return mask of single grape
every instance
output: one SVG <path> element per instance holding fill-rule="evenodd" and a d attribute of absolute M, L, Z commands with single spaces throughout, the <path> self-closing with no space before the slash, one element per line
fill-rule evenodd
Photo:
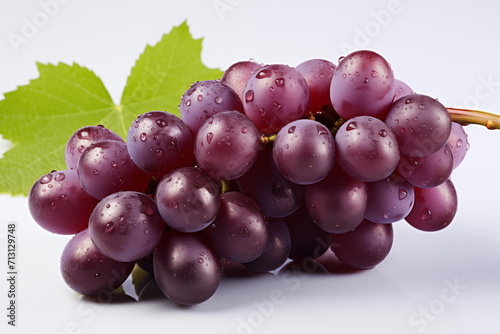
<path fill-rule="evenodd" d="M 281 174 L 291 182 L 304 185 L 315 183 L 324 178 L 331 170 L 335 162 L 335 140 L 327 127 L 315 121 L 307 119 L 303 119 L 294 121 L 288 124 L 279 131 L 273 145 L 273 156 L 275 164 Z"/>
<path fill-rule="evenodd" d="M 159 213 L 168 226 L 182 232 L 195 232 L 201 230 L 211 224 L 217 215 L 220 207 L 220 191 L 218 185 L 202 171 L 193 167 L 184 167 L 175 170 L 165 175 L 158 185 L 156 191 L 155 201 L 157 205 Z"/>
<path fill-rule="evenodd" d="M 225 111 L 217 114 L 207 120 L 200 128 L 197 134 L 195 142 L 195 155 L 198 166 L 212 178 L 222 180 L 230 180 L 238 178 L 247 172 L 251 167 L 257 158 L 260 147 L 260 133 L 250 119 L 246 116 L 236 111 Z"/>
<path fill-rule="evenodd" d="M 102 254 L 114 260 L 122 262 L 131 262 L 139 260 L 153 251 L 161 238 L 166 225 L 161 218 L 152 199 L 143 193 L 131 191 L 123 191 L 108 196 L 103 199 L 97 204 L 90 217 L 89 222 L 89 234 L 95 245 Z"/>
<path fill-rule="evenodd" d="M 343 233 L 354 230 L 361 222 L 364 218 L 367 203 L 368 193 L 368 189 L 365 182 L 352 178 L 336 166 L 326 178 L 316 183 L 306 187 L 305 198 L 305 203 L 308 212 L 313 222 L 321 229 L 329 233 Z"/>
<path fill-rule="evenodd" d="M 127 149 L 127 145 L 123 142 L 113 141 L 105 141 L 92 144 L 82 153 L 77 166 L 78 176 L 82 186 L 91 196 L 100 199 L 117 192 L 126 190 L 143 192 L 147 188 L 150 178 L 147 174 L 140 169 L 131 159 Z"/>
<path fill-rule="evenodd" d="M 394 79 L 394 101 L 404 96 L 410 95 L 415 93 L 411 87 L 410 87 L 404 82 L 398 79 Z"/>
<path fill-rule="evenodd" d="M 309 102 L 309 89 L 303 76 L 296 70 L 286 65 L 274 64 L 262 67 L 257 71 L 248 79 L 243 95 L 243 105 L 245 114 L 253 121 L 259 130 L 265 133 L 270 134 L 277 132 L 285 125 L 304 116 Z"/>
<path fill-rule="evenodd" d="M 465 131 L 463 126 L 457 123 L 452 122 L 452 129 L 449 137 L 447 143 L 449 144 L 453 158 L 454 163 L 453 166 L 454 169 L 460 165 L 464 159 L 467 151 L 471 147 L 468 141 L 468 137 Z"/>
<path fill-rule="evenodd" d="M 450 135 L 452 123 L 447 109 L 437 100 L 428 96 L 419 94 L 412 94 L 403 97 L 395 101 L 386 117 L 385 122 L 394 132 L 397 138 L 401 154 L 417 157 L 421 157 L 429 155 L 440 149 L 447 141 Z"/>
<path fill-rule="evenodd" d="M 336 66 L 330 61 L 323 59 L 309 59 L 299 64 L 295 68 L 306 80 L 309 90 L 309 103 L 306 110 L 313 115 L 324 110 L 331 108 L 330 91 L 330 87 L 332 79 Z"/>
<path fill-rule="evenodd" d="M 102 141 L 111 140 L 119 141 L 123 142 L 123 139 L 117 134 L 101 125 L 96 126 L 87 126 L 79 129 L 71 136 L 66 145 L 65 150 L 65 156 L 64 156 L 67 167 L 71 169 L 76 169 L 79 158 L 85 149 L 92 144 Z"/>
<path fill-rule="evenodd" d="M 295 261 L 306 261 L 318 258 L 327 251 L 330 245 L 329 240 L 329 234 L 318 227 L 313 221 L 309 215 L 306 207 L 303 203 L 295 212 L 288 216 L 283 218 L 287 224 L 291 239 L 291 246 L 289 258 Z"/>
<path fill-rule="evenodd" d="M 203 231 L 213 246 L 218 255 L 227 260 L 241 263 L 253 261 L 261 255 L 265 251 L 269 237 L 268 224 L 266 218 L 256 203 L 243 193 L 234 191 L 221 194 L 221 206 L 218 215 L 212 224 Z"/>
<path fill-rule="evenodd" d="M 199 304 L 207 300 L 214 294 L 218 287 L 221 279 L 222 270 L 221 265 L 216 255 L 203 238 L 197 233 L 184 233 L 174 230 L 169 230 L 161 240 L 154 254 L 154 258 L 153 262 L 156 281 L 162 292 L 170 299 L 178 304 L 189 305 Z"/>
<path fill-rule="evenodd" d="M 424 188 L 435 187 L 445 182 L 450 177 L 454 167 L 454 158 L 450 146 L 446 143 L 441 149 L 425 157 L 420 157 L 402 156 L 398 165 L 397 172 L 407 180 L 414 186 Z"/>
<path fill-rule="evenodd" d="M 351 267 L 359 269 L 370 269 L 374 267 L 384 260 L 389 253 L 393 243 L 393 229 L 392 224 L 378 224 L 365 219 L 354 231 L 348 232 L 341 234 L 331 234 L 331 248 L 340 261 Z"/>
<path fill-rule="evenodd" d="M 290 252 L 291 242 L 289 230 L 286 222 L 282 219 L 270 219 L 268 226 L 269 228 L 269 238 L 266 249 L 264 251 L 260 256 L 251 262 L 243 263 L 244 266 L 249 269 L 256 272 L 267 272 L 275 270 L 282 266 L 288 258 Z"/>
<path fill-rule="evenodd" d="M 237 93 L 232 88 L 217 80 L 207 80 L 196 82 L 183 94 L 179 108 L 181 118 L 191 129 L 195 134 L 201 125 L 211 116 L 223 111 L 235 110 L 243 113 L 243 108 L 241 100 Z"/>
<path fill-rule="evenodd" d="M 228 86 L 233 89 L 240 99 L 243 100 L 243 92 L 248 80 L 251 76 L 254 73 L 264 65 L 258 63 L 250 60 L 251 61 L 241 61 L 233 64 L 225 70 L 220 82 Z"/>
<path fill-rule="evenodd" d="M 357 116 L 372 116 L 380 119 L 384 118 L 394 98 L 394 77 L 392 69 L 386 60 L 380 55 L 372 51 L 364 50 L 358 50 L 342 58 L 337 66 L 331 82 L 330 91 L 330 96 L 332 104 L 336 112 L 344 119 L 350 119 Z"/>
<path fill-rule="evenodd" d="M 41 227 L 50 232 L 58 234 L 75 234 L 87 228 L 88 224 L 88 220 L 98 200 L 88 194 L 81 186 L 76 169 L 68 169 L 60 171 L 54 171 L 44 175 L 33 184 L 28 195 L 28 205 L 32 217 Z"/>
<path fill-rule="evenodd" d="M 137 166 L 147 173 L 159 179 L 169 172 L 177 168 L 187 166 L 192 166 L 195 160 L 193 151 L 194 145 L 194 135 L 188 126 L 180 119 L 176 116 L 163 111 L 151 111 L 140 115 L 133 121 L 129 129 L 127 139 L 127 147 L 131 158 Z"/>
<path fill-rule="evenodd" d="M 258 158 L 249 171 L 236 180 L 240 190 L 250 196 L 262 209 L 267 216 L 275 218 L 280 218 L 289 215 L 299 207 L 304 197 L 304 187 L 291 182 L 282 176 L 275 164 L 273 158 L 272 146 L 266 146 L 259 154 Z"/>
<path fill-rule="evenodd" d="M 383 122 L 376 118 L 368 116 L 358 116 L 344 123 L 339 129 L 336 134 L 335 139 L 337 146 L 337 158 L 338 164 L 347 174 L 356 179 L 367 182 L 377 181 L 386 178 L 394 171 L 398 164 L 400 157 L 398 142 L 395 135 L 389 127 Z"/>
<path fill-rule="evenodd" d="M 368 200 L 365 214 L 365 218 L 376 223 L 393 223 L 405 218 L 411 210 L 414 204 L 415 195 L 413 186 L 402 177 L 394 173 L 384 179 L 374 182 L 368 183 Z"/>
<path fill-rule="evenodd" d="M 65 247 L 61 257 L 60 268 L 63 279 L 70 288 L 79 293 L 85 295 L 95 295 L 108 294 L 123 284 L 130 274 L 134 266 L 134 262 L 128 262 L 124 263 L 113 260 L 103 255 L 94 245 L 90 237 L 87 228 L 74 236 Z"/>
<path fill-rule="evenodd" d="M 406 220 L 409 224 L 418 229 L 424 231 L 438 231 L 448 226 L 452 221 L 456 213 L 458 205 L 457 198 L 457 194 L 454 186 L 451 180 L 447 180 L 446 182 L 436 187 L 430 188 L 415 188 L 415 203 L 413 209 L 406 218 Z"/>

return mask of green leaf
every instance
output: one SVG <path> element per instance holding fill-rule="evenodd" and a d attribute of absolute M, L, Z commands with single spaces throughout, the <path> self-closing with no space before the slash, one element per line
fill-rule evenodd
<path fill-rule="evenodd" d="M 148 46 L 137 61 L 127 81 L 120 105 L 115 105 L 101 80 L 90 70 L 76 64 L 70 65 L 64 64 L 50 65 L 37 64 L 40 76 L 12 92 L 4 94 L 5 98 L 0 101 L 0 134 L 13 143 L 13 147 L 0 160 L 0 193 L 8 193 L 14 195 L 27 195 L 31 186 L 40 176 L 53 170 L 65 169 L 64 150 L 69 137 L 78 129 L 84 126 L 102 124 L 125 138 L 128 128 L 137 115 L 152 110 L 164 110 L 178 115 L 177 106 L 184 91 L 195 81 L 220 78 L 222 74 L 221 70 L 208 68 L 201 63 L 201 39 L 193 39 L 185 22 L 162 37 L 160 42 L 153 46 Z"/>

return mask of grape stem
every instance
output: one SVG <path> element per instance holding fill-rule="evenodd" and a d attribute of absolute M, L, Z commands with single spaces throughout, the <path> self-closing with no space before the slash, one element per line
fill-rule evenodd
<path fill-rule="evenodd" d="M 500 115 L 495 114 L 477 110 L 456 108 L 452 108 L 448 107 L 447 109 L 451 117 L 451 120 L 462 125 L 468 125 L 473 124 L 482 125 L 491 130 L 494 129 L 500 129 Z"/>

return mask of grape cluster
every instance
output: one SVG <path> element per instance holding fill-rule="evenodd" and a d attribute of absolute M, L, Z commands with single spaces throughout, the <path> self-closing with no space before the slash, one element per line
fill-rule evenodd
<path fill-rule="evenodd" d="M 190 305 L 204 302 L 214 294 L 222 278 L 225 266 L 236 262 L 257 273 L 277 270 L 287 262 L 318 258 L 330 249 L 347 267 L 371 269 L 387 257 L 393 242 L 393 223 L 404 220 L 419 230 L 436 231 L 449 226 L 457 210 L 457 195 L 449 176 L 463 159 L 468 148 L 467 137 L 462 126 L 452 121 L 447 109 L 436 99 L 416 93 L 407 85 L 396 78 L 388 62 L 376 52 L 360 50 L 341 58 L 336 64 L 323 59 L 310 59 L 294 67 L 278 64 L 263 65 L 253 61 L 237 62 L 228 68 L 220 79 L 195 82 L 182 96 L 179 106 L 180 118 L 165 111 L 146 111 L 131 123 L 126 140 L 104 126 L 87 126 L 76 131 L 68 141 L 65 153 L 66 169 L 48 173 L 35 182 L 29 194 L 29 209 L 35 221 L 48 231 L 59 234 L 75 234 L 62 252 L 61 273 L 66 283 L 80 294 L 91 295 L 115 289 L 127 279 L 136 264 L 153 275 L 161 291 L 176 303 Z"/>

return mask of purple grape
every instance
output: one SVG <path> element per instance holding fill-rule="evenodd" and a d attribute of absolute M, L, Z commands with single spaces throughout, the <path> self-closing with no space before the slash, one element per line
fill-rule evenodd
<path fill-rule="evenodd" d="M 101 125 L 96 126 L 87 126 L 78 130 L 71 136 L 66 145 L 65 152 L 65 156 L 64 156 L 67 167 L 71 169 L 76 169 L 79 158 L 85 149 L 93 143 L 109 140 L 119 141 L 123 142 L 123 139 L 117 134 Z"/>
<path fill-rule="evenodd" d="M 272 147 L 268 146 L 263 149 L 251 169 L 237 180 L 238 185 L 240 190 L 250 196 L 262 209 L 267 216 L 275 218 L 280 218 L 289 215 L 299 207 L 303 199 L 304 193 L 304 187 L 291 182 L 282 176 L 275 164 L 273 158 Z"/>
<path fill-rule="evenodd" d="M 279 131 L 283 126 L 304 116 L 309 100 L 309 90 L 306 81 L 298 71 L 286 65 L 275 64 L 262 67 L 249 78 L 243 94 L 243 105 L 245 114 L 252 120 L 260 131 L 269 134 Z"/>
<path fill-rule="evenodd" d="M 85 229 L 74 236 L 67 244 L 62 253 L 60 268 L 63 279 L 70 288 L 79 293 L 85 295 L 93 295 L 108 294 L 123 284 L 130 274 L 134 266 L 133 262 L 124 263 L 113 260 L 105 256 L 97 250 L 89 236 L 88 230 Z"/>
<path fill-rule="evenodd" d="M 221 82 L 216 80 L 208 80 L 204 81 L 199 81 L 195 83 L 183 94 L 179 108 L 181 119 L 191 128 L 192 132 L 196 134 L 201 125 L 210 117 L 220 112 L 233 110 L 238 111 L 243 113 L 243 107 L 240 97 L 233 89 Z"/>
<path fill-rule="evenodd" d="M 367 203 L 368 193 L 367 186 L 365 182 L 352 178 L 337 167 L 324 179 L 316 183 L 306 187 L 305 200 L 305 204 L 310 217 L 317 226 L 328 233 L 343 233 L 354 230 L 355 227 L 359 225 L 364 218 Z"/>
<path fill-rule="evenodd" d="M 77 170 L 79 179 L 83 188 L 93 197 L 100 199 L 117 192 L 126 190 L 142 192 L 146 190 L 150 179 L 149 175 L 142 171 L 131 159 L 127 149 L 127 145 L 123 142 L 113 141 L 106 141 L 92 144 L 83 152 L 78 162 Z"/>
<path fill-rule="evenodd" d="M 368 116 L 358 116 L 344 123 L 339 129 L 336 134 L 335 140 L 337 145 L 337 158 L 338 164 L 347 174 L 356 179 L 367 182 L 377 181 L 386 178 L 394 171 L 398 164 L 400 156 L 398 146 L 398 142 L 395 135 L 387 125 L 379 119 Z"/>
<path fill-rule="evenodd" d="M 393 223 L 405 218 L 411 210 L 414 204 L 415 195 L 413 186 L 402 177 L 396 174 L 392 174 L 386 178 L 375 182 L 368 183 L 368 200 L 365 214 L 365 218 L 376 223 Z"/>
<path fill-rule="evenodd" d="M 327 176 L 335 162 L 335 140 L 327 127 L 315 121 L 306 119 L 302 119 L 289 123 L 279 131 L 273 145 L 273 156 L 276 167 L 285 178 L 294 183 L 305 185 L 315 183 Z"/>
<path fill-rule="evenodd" d="M 88 224 L 88 220 L 98 200 L 88 194 L 81 186 L 76 169 L 66 169 L 68 170 L 56 171 L 44 175 L 34 183 L 30 190 L 28 197 L 28 205 L 32 217 L 41 227 L 50 232 L 58 234 L 75 234 L 87 228 Z"/>
<path fill-rule="evenodd" d="M 158 185 L 156 191 L 155 201 L 157 205 L 159 213 L 168 226 L 182 232 L 195 232 L 201 230 L 210 225 L 217 215 L 221 204 L 219 186 L 202 171 L 193 167 L 183 167 L 175 170 L 164 176 Z"/>
<path fill-rule="evenodd" d="M 123 191 L 107 196 L 99 202 L 90 216 L 88 229 L 90 237 L 99 251 L 106 256 L 114 260 L 122 262 L 131 262 L 139 260 L 153 251 L 161 238 L 166 225 L 161 218 L 156 208 L 154 201 L 148 196 L 142 193 L 131 191 Z"/>
<path fill-rule="evenodd" d="M 212 224 L 203 231 L 213 246 L 218 255 L 227 260 L 242 263 L 253 261 L 261 255 L 265 251 L 269 237 L 268 224 L 266 218 L 257 204 L 247 196 L 240 192 L 229 192 L 221 194 L 221 206 L 218 215 Z"/>
<path fill-rule="evenodd" d="M 436 152 L 424 157 L 419 157 L 401 156 L 401 158 L 397 170 L 398 174 L 402 176 L 414 186 L 424 188 L 435 187 L 445 182 L 450 177 L 453 170 L 454 162 L 454 158 L 449 145 L 446 144 Z"/>
<path fill-rule="evenodd" d="M 282 219 L 270 219 L 268 226 L 269 228 L 269 238 L 267 246 L 262 254 L 256 259 L 250 262 L 243 263 L 244 266 L 249 269 L 256 272 L 267 272 L 275 270 L 282 266 L 288 258 L 290 252 L 291 242 L 289 230 L 286 222 Z"/>
<path fill-rule="evenodd" d="M 341 234 L 331 234 L 331 248 L 340 261 L 351 267 L 359 269 L 370 269 L 376 266 L 386 258 L 392 247 L 393 241 L 393 229 L 392 224 L 378 224 L 365 219 L 354 231 L 348 232 Z"/>
<path fill-rule="evenodd" d="M 159 179 L 169 172 L 177 168 L 187 166 L 192 166 L 195 160 L 193 151 L 194 145 L 194 136 L 189 127 L 180 119 L 176 116 L 163 111 L 151 111 L 146 113 L 139 115 L 129 128 L 127 139 L 127 147 L 131 158 L 135 164 L 145 172 Z"/>
<path fill-rule="evenodd" d="M 406 83 L 400 80 L 396 79 L 394 79 L 394 101 L 404 96 L 406 96 L 411 94 L 415 94 L 415 93 L 412 88 L 407 85 Z"/>
<path fill-rule="evenodd" d="M 207 120 L 200 128 L 197 134 L 195 142 L 195 156 L 199 167 L 211 177 L 220 180 L 230 180 L 238 178 L 247 172 L 251 167 L 255 161 L 258 155 L 260 147 L 260 133 L 250 119 L 243 114 L 236 111 L 225 111 L 217 114 Z"/>
<path fill-rule="evenodd" d="M 207 300 L 214 294 L 218 287 L 221 279 L 222 270 L 221 265 L 216 255 L 203 238 L 198 233 L 184 233 L 174 230 L 169 230 L 161 240 L 154 254 L 154 274 L 158 285 L 162 292 L 170 299 L 178 304 L 189 305 L 199 304 Z"/>
<path fill-rule="evenodd" d="M 457 201 L 457 194 L 454 186 L 450 179 L 446 181 L 446 182 L 436 187 L 430 188 L 415 188 L 415 203 L 413 208 L 409 215 L 406 217 L 406 221 L 411 225 L 416 228 L 423 231 L 438 231 L 448 226 L 452 221 L 456 213 L 458 204 Z"/>
<path fill-rule="evenodd" d="M 295 212 L 288 216 L 283 218 L 288 226 L 291 239 L 291 246 L 289 258 L 295 261 L 306 261 L 318 258 L 328 250 L 330 244 L 329 241 L 329 234 L 318 227 L 312 220 L 308 213 L 306 206 L 303 203 Z"/>
<path fill-rule="evenodd" d="M 220 82 L 228 86 L 233 89 L 240 99 L 243 100 L 243 92 L 248 80 L 251 76 L 254 73 L 264 65 L 258 63 L 254 61 L 241 61 L 231 65 L 230 67 L 225 70 Z"/>
<path fill-rule="evenodd" d="M 449 144 L 453 158 L 453 163 L 454 161 L 453 167 L 454 169 L 459 166 L 464 159 L 467 152 L 470 147 L 470 145 L 468 141 L 468 137 L 465 131 L 463 126 L 457 123 L 452 122 L 452 129 L 449 137 L 447 143 Z"/>
<path fill-rule="evenodd" d="M 385 122 L 394 132 L 397 138 L 401 154 L 416 157 L 421 157 L 429 155 L 437 151 L 444 146 L 450 136 L 451 128 L 451 121 L 450 116 L 447 110 L 440 102 L 435 99 L 425 95 L 416 94 L 412 94 L 403 97 L 395 101 L 386 117 Z"/>
<path fill-rule="evenodd" d="M 306 110 L 313 115 L 324 110 L 331 108 L 330 91 L 330 87 L 332 79 L 336 66 L 330 61 L 322 59 L 311 59 L 303 62 L 296 66 L 295 68 L 306 80 L 310 93 L 308 106 Z"/>
<path fill-rule="evenodd" d="M 352 53 L 341 59 L 337 67 L 333 76 L 330 88 L 330 96 L 332 104 L 336 112 L 343 118 L 347 120 L 357 116 L 372 116 L 380 119 L 384 118 L 394 98 L 394 77 L 393 72 L 388 63 L 382 56 L 372 51 L 364 50 L 360 50 Z"/>

